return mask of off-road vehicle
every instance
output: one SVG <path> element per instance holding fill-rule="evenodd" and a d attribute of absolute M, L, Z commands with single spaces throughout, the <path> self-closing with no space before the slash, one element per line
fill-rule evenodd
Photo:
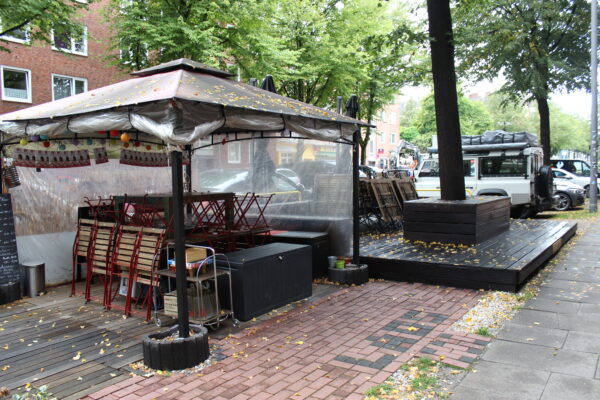
<path fill-rule="evenodd" d="M 471 136 L 462 136 L 463 162 L 463 171 L 467 196 L 493 195 L 498 196 L 509 196 L 511 200 L 511 216 L 518 218 L 527 218 L 552 207 L 554 200 L 554 188 L 551 166 L 543 166 L 543 152 L 534 135 L 529 133 L 509 133 L 501 131 L 488 131 L 481 135 Z M 423 160 L 416 173 L 416 187 L 419 197 L 440 198 L 439 165 L 436 155 L 438 148 L 429 148 L 430 158 Z"/>

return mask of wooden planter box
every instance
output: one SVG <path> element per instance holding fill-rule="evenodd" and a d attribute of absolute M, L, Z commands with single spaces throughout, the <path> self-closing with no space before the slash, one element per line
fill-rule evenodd
<path fill-rule="evenodd" d="M 435 199 L 419 199 L 405 202 L 404 215 L 404 238 L 412 241 L 435 242 L 463 244 L 473 244 L 480 243 L 488 239 L 508 230 L 510 225 L 510 197 L 483 196 L 462 201 L 451 201 Z"/>

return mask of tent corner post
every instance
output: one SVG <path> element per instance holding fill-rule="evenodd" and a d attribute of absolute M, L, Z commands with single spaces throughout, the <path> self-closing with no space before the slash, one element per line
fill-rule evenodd
<path fill-rule="evenodd" d="M 184 222 L 183 185 L 182 154 L 180 151 L 172 151 L 170 156 L 172 169 L 172 201 L 173 207 L 176 274 L 177 297 L 179 334 L 179 338 L 185 338 L 189 336 L 189 321 L 187 297 L 187 285 L 185 251 L 185 241 Z"/>
<path fill-rule="evenodd" d="M 353 185 L 352 198 L 353 224 L 353 263 L 357 266 L 360 262 L 360 248 L 359 225 L 359 145 L 360 131 L 356 130 L 353 134 L 352 161 L 352 187 Z"/>

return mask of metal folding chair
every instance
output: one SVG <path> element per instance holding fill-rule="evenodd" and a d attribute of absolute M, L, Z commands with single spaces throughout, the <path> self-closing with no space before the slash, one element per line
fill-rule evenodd
<path fill-rule="evenodd" d="M 95 220 L 85 219 L 79 219 L 72 252 L 72 273 L 71 296 L 76 295 L 76 281 L 77 277 L 76 274 L 77 268 L 81 266 L 80 257 L 84 257 L 87 264 L 88 260 L 88 249 L 97 223 Z"/>

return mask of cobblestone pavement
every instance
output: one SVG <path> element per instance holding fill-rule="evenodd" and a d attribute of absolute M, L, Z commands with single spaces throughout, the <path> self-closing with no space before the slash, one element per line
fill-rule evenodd
<path fill-rule="evenodd" d="M 394 282 L 370 282 L 362 286 L 346 288 L 312 303 L 307 303 L 220 340 L 210 340 L 222 348 L 226 358 L 196 374 L 146 377 L 138 375 L 92 394 L 88 399 L 243 399 L 362 399 L 365 390 L 384 381 L 404 363 L 415 356 L 443 359 L 447 363 L 462 367 L 468 366 L 489 342 L 489 338 L 448 330 L 452 324 L 477 303 L 479 291 L 429 285 Z"/>

